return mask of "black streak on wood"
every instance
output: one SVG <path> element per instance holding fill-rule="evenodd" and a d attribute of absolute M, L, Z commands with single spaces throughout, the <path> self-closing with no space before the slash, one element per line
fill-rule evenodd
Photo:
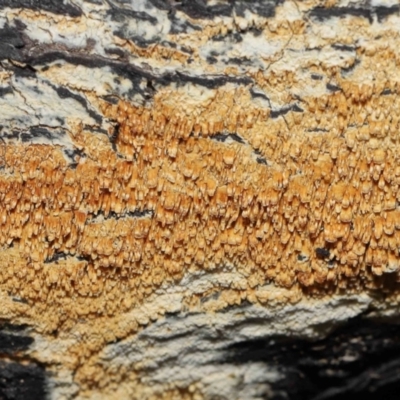
<path fill-rule="evenodd" d="M 283 116 L 287 114 L 287 113 L 291 111 L 296 112 L 303 112 L 304 110 L 300 108 L 297 104 L 294 104 L 287 106 L 277 110 L 272 110 L 270 114 L 270 117 L 273 119 L 280 117 L 278 116 Z"/>
<path fill-rule="evenodd" d="M 119 213 L 113 212 L 115 211 L 110 211 L 107 216 L 103 211 L 99 211 L 96 216 L 100 216 L 101 215 L 105 220 L 112 219 L 118 220 L 122 218 L 153 218 L 154 214 L 154 211 L 145 209 L 144 210 L 136 209 L 138 210 L 130 211 L 126 211 Z"/>
<path fill-rule="evenodd" d="M 330 253 L 329 250 L 330 249 L 322 248 L 316 248 L 315 252 L 318 259 L 324 259 L 328 258 Z"/>
<path fill-rule="evenodd" d="M 234 0 L 218 4 L 210 5 L 208 1 L 204 0 L 182 0 L 178 2 L 171 2 L 164 0 L 150 0 L 153 5 L 158 8 L 164 10 L 168 10 L 171 14 L 178 10 L 186 14 L 191 18 L 196 19 L 212 19 L 219 16 L 230 16 L 235 12 L 237 16 L 245 17 L 246 10 L 266 18 L 275 16 L 275 7 L 284 2 L 281 0 L 260 0 L 256 1 Z"/>
<path fill-rule="evenodd" d="M 120 124 L 118 123 L 115 124 L 114 129 L 112 134 L 109 138 L 112 148 L 114 152 L 118 152 L 117 146 L 117 142 L 120 130 Z"/>
<path fill-rule="evenodd" d="M 314 74 L 311 74 L 311 79 L 316 80 L 321 80 L 324 78 L 320 75 Z"/>
<path fill-rule="evenodd" d="M 334 92 L 341 91 L 341 88 L 340 87 L 330 83 L 329 82 L 326 86 L 326 87 L 329 91 Z"/>
<path fill-rule="evenodd" d="M 0 354 L 12 354 L 16 352 L 28 349 L 33 342 L 34 341 L 31 337 L 27 336 L 23 336 L 12 334 L 7 333 L 9 332 L 0 331 Z"/>
<path fill-rule="evenodd" d="M 339 44 L 332 44 L 332 46 L 331 47 L 337 50 L 342 51 L 350 52 L 355 51 L 355 47 L 347 45 Z"/>
<path fill-rule="evenodd" d="M 112 3 L 108 3 L 112 6 L 108 13 L 110 15 L 111 19 L 117 22 L 123 22 L 128 21 L 133 19 L 150 22 L 151 24 L 155 24 L 159 21 L 154 17 L 145 12 L 136 11 L 129 9 L 117 7 L 112 5 Z"/>
<path fill-rule="evenodd" d="M 71 98 L 75 100 L 81 104 L 87 111 L 91 118 L 92 117 L 99 125 L 102 121 L 102 117 L 89 108 L 87 102 L 82 96 L 75 93 L 64 87 L 54 87 L 59 97 L 63 99 L 67 98 Z"/>
<path fill-rule="evenodd" d="M 347 16 L 351 16 L 364 18 L 369 20 L 370 23 L 372 23 L 375 15 L 379 22 L 381 22 L 385 19 L 391 15 L 399 13 L 400 9 L 400 5 L 395 5 L 388 7 L 384 6 L 372 7 L 368 8 L 364 7 L 331 7 L 327 8 L 323 7 L 317 7 L 313 9 L 310 13 L 311 16 L 321 21 L 334 17 L 342 18 Z"/>
<path fill-rule="evenodd" d="M 256 91 L 252 88 L 251 90 L 250 88 L 250 93 L 253 99 L 254 98 L 261 98 L 268 101 L 269 103 L 270 99 L 263 93 L 258 91 Z"/>
<path fill-rule="evenodd" d="M 53 255 L 53 256 L 45 260 L 45 264 L 50 263 L 56 262 L 56 263 L 60 260 L 65 260 L 67 259 L 69 255 L 67 253 L 63 252 L 58 252 L 54 254 Z"/>
<path fill-rule="evenodd" d="M 5 95 L 13 93 L 13 90 L 9 86 L 7 87 L 0 87 L 0 97 L 4 97 Z"/>
<path fill-rule="evenodd" d="M 0 0 L 0 8 L 27 8 L 32 10 L 49 12 L 55 14 L 62 15 L 66 15 L 72 17 L 78 17 L 82 15 L 82 10 L 68 1 L 52 0 Z"/>
<path fill-rule="evenodd" d="M 95 68 L 110 67 L 113 72 L 130 80 L 133 84 L 135 93 L 143 93 L 140 84 L 143 78 L 154 81 L 155 83 L 167 86 L 172 83 L 181 84 L 190 83 L 213 89 L 223 86 L 228 83 L 234 83 L 244 85 L 248 85 L 253 82 L 251 78 L 219 75 L 205 76 L 191 76 L 179 72 L 163 74 L 158 76 L 141 68 L 128 63 L 119 62 L 114 60 L 107 60 L 93 55 L 87 56 L 83 54 L 75 55 L 62 52 L 48 52 L 36 57 L 29 56 L 25 58 L 25 62 L 32 66 L 52 63 L 58 60 L 64 60 L 73 65 L 81 65 L 90 68 Z"/>
<path fill-rule="evenodd" d="M 400 13 L 400 5 L 394 5 L 390 7 L 380 6 L 379 6 L 375 8 L 375 12 L 377 16 L 379 22 L 382 22 L 383 20 L 391 15 Z"/>
<path fill-rule="evenodd" d="M 217 141 L 222 142 L 224 142 L 229 138 L 241 144 L 243 144 L 245 143 L 243 139 L 238 135 L 235 133 L 226 134 L 218 133 L 219 134 L 212 135 L 210 138 Z"/>
<path fill-rule="evenodd" d="M 341 68 L 341 74 L 344 75 L 348 74 L 354 71 L 355 67 L 359 64 L 360 64 L 360 60 L 356 59 L 353 64 L 352 64 L 348 67 Z"/>
<path fill-rule="evenodd" d="M 33 126 L 31 127 L 30 127 L 28 132 L 21 132 L 19 136 L 21 137 L 22 142 L 27 142 L 32 140 L 33 139 L 43 138 L 47 141 L 50 141 L 64 135 L 64 132 L 59 130 L 41 126 Z"/>
<path fill-rule="evenodd" d="M 321 7 L 315 7 L 310 13 L 311 17 L 314 17 L 319 20 L 323 21 L 330 18 L 335 17 L 343 18 L 347 16 L 360 17 L 368 19 L 372 24 L 372 17 L 370 9 L 351 7 L 331 7 L 327 8 Z"/>

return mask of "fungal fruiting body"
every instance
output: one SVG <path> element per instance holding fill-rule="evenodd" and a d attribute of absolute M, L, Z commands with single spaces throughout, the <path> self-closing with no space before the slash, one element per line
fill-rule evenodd
<path fill-rule="evenodd" d="M 3 109 L 0 149 L 0 288 L 4 304 L 1 317 L 33 326 L 44 346 L 59 346 L 65 354 L 33 350 L 35 358 L 52 366 L 56 382 L 61 364 L 68 370 L 79 388 L 64 397 L 92 398 L 100 389 L 105 397 L 136 395 L 142 398 L 207 398 L 201 385 L 179 387 L 159 380 L 156 387 L 141 381 L 146 369 L 142 360 L 107 368 L 104 361 L 108 344 L 128 339 L 173 311 L 211 314 L 246 303 L 266 309 L 336 296 L 383 295 L 382 304 L 396 305 L 400 272 L 400 183 L 399 136 L 400 82 L 398 77 L 400 24 L 397 6 L 364 10 L 361 1 L 353 11 L 337 0 L 324 7 L 316 1 L 268 3 L 267 10 L 247 5 L 246 13 L 231 3 L 220 16 L 211 4 L 206 14 L 180 5 L 172 13 L 146 0 L 147 7 L 126 4 L 118 13 L 110 4 L 97 6 L 89 2 L 75 1 L 82 14 L 72 6 L 60 15 L 51 10 L 1 6 L 0 15 L 8 20 L 1 29 L 12 47 L 0 69 L 0 104 Z M 79 33 L 85 33 L 87 40 L 82 43 Z M 148 22 L 162 30 L 153 31 Z"/>

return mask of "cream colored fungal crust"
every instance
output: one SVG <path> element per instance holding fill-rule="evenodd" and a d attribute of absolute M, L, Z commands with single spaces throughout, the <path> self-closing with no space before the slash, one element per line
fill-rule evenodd
<path fill-rule="evenodd" d="M 399 120 L 400 116 L 399 41 L 400 17 L 395 13 L 382 21 L 351 15 L 320 20 L 311 13 L 317 7 L 345 7 L 345 1 L 287 1 L 277 6 L 273 17 L 267 18 L 248 11 L 246 17 L 224 16 L 212 19 L 192 19 L 179 10 L 175 16 L 197 27 L 173 34 L 169 29 L 158 33 L 138 24 L 137 29 L 152 43 L 143 45 L 115 33 L 118 23 L 101 14 L 107 7 L 78 2 L 86 13 L 74 18 L 23 9 L 3 9 L 0 16 L 17 19 L 29 27 L 31 52 L 55 51 L 98 57 L 98 66 L 77 65 L 72 57 L 36 66 L 36 78 L 16 77 L 13 69 L 0 71 L 0 86 L 10 84 L 14 92 L 0 97 L 2 133 L 0 145 L 0 284 L 3 318 L 31 325 L 38 339 L 32 355 L 49 366 L 62 383 L 62 367 L 68 370 L 75 388 L 63 398 L 107 398 L 201 399 L 205 396 L 201 382 L 180 386 L 178 382 L 147 384 L 142 381 L 145 368 L 140 363 L 110 367 L 102 363 L 102 352 L 109 343 L 131 338 L 166 313 L 187 311 L 210 314 L 247 302 L 254 306 L 290 305 L 311 299 L 368 292 L 387 296 L 386 303 L 395 308 L 400 270 L 400 163 Z M 14 140 L 5 130 L 25 133 L 30 126 L 61 127 L 64 133 L 53 139 Z M 117 64 L 103 65 L 104 57 L 153 73 L 154 86 L 144 79 L 136 86 L 125 76 L 118 77 Z M 56 102 L 55 86 L 83 95 L 85 102 L 72 99 Z M 156 17 L 161 28 L 171 23 L 165 12 L 149 7 L 145 11 Z M 149 100 L 139 92 L 150 85 L 152 95 Z M 230 78 L 218 85 L 209 83 L 222 77 Z M 170 76 L 190 77 L 184 79 L 167 82 Z M 57 109 L 64 120 L 56 123 Z M 56 355 L 45 349 L 60 348 Z M 71 159 L 65 150 L 76 150 Z M 145 10 L 139 1 L 137 12 Z M 242 34 L 241 42 L 231 38 Z"/>

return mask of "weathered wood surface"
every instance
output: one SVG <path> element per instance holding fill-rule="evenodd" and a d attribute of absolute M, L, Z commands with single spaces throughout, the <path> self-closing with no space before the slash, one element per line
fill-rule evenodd
<path fill-rule="evenodd" d="M 0 397 L 8 399 L 47 398 L 58 399 L 334 399 L 355 394 L 389 396 L 399 385 L 399 330 L 393 322 L 398 308 L 400 225 L 400 96 L 400 9 L 398 1 L 191 0 L 76 0 L 72 1 L 0 0 L 0 317 L 3 323 L 0 335 Z M 390 328 L 360 316 L 392 316 Z M 356 321 L 329 337 L 330 329 L 354 317 Z M 276 337 L 291 338 L 282 344 Z"/>

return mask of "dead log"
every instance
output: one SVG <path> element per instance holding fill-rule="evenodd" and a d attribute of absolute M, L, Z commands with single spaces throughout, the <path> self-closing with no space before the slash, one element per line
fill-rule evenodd
<path fill-rule="evenodd" d="M 0 0 L 0 398 L 10 399 L 342 399 L 357 395 L 393 399 L 400 388 L 400 329 L 396 323 L 399 302 L 400 172 L 399 112 L 400 108 L 400 8 L 397 0 L 304 0 L 64 0 Z"/>

